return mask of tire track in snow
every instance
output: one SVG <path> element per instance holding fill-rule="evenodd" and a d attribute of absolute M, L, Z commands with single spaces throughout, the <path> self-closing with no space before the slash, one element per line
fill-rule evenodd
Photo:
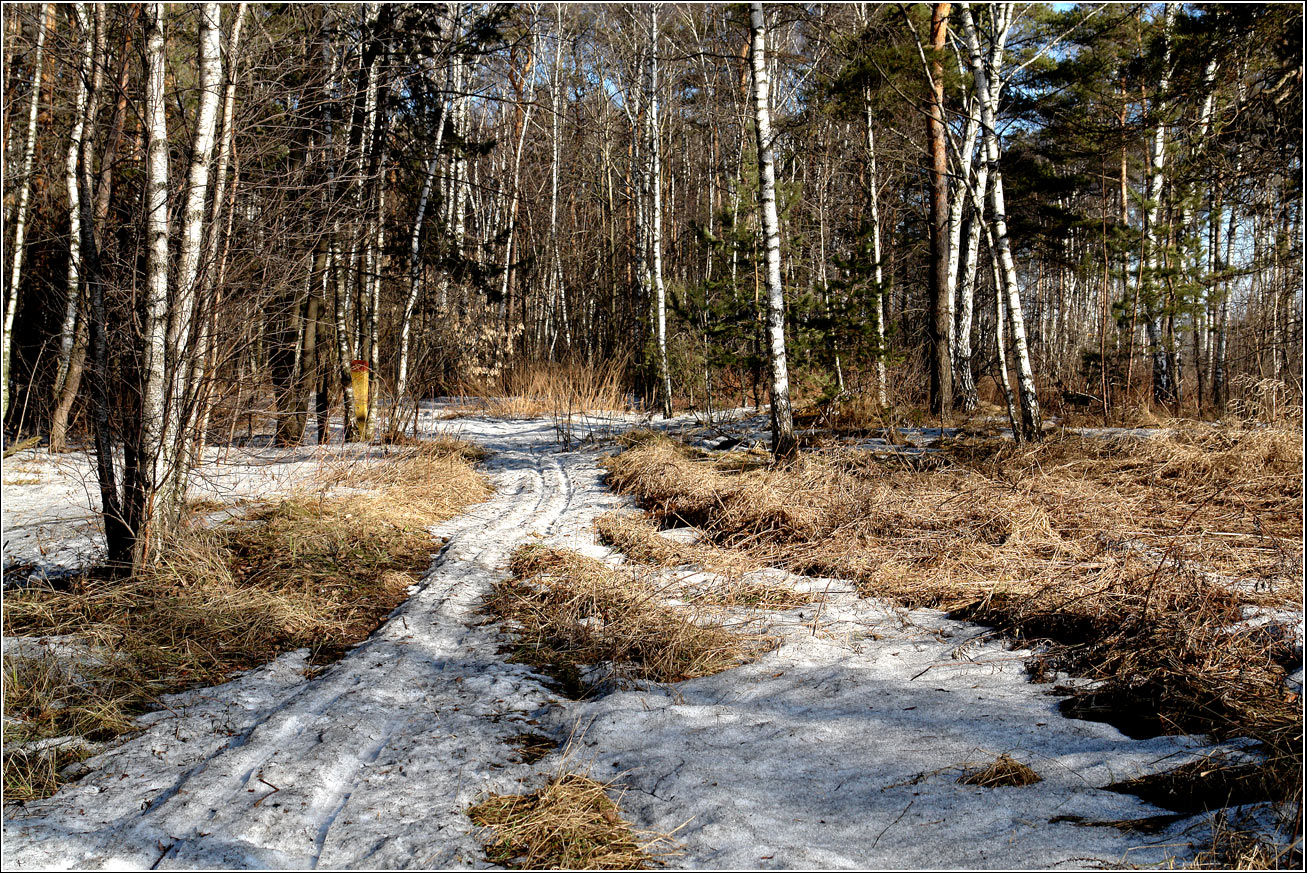
<path fill-rule="evenodd" d="M 529 769 L 514 763 L 503 738 L 523 731 L 527 720 L 549 709 L 549 694 L 527 669 L 501 661 L 498 631 L 480 625 L 475 610 L 517 545 L 571 528 L 588 528 L 595 511 L 578 520 L 576 470 L 599 490 L 592 454 L 551 452 L 552 434 L 538 422 L 484 423 L 480 441 L 495 452 L 486 465 L 497 487 L 495 497 L 434 529 L 448 540 L 423 584 L 372 637 L 312 682 L 293 675 L 305 668 L 302 655 L 288 655 L 227 685 L 177 696 L 168 713 L 152 715 L 146 731 L 91 761 L 92 774 L 5 822 L 4 864 L 8 868 L 50 867 L 342 867 L 364 861 L 370 866 L 439 866 L 484 864 L 464 808 L 486 790 L 512 791 Z M 230 737 L 212 733 L 225 718 Z"/>

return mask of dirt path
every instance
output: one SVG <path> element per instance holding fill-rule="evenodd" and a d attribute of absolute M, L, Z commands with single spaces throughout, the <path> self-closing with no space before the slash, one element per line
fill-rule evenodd
<path fill-rule="evenodd" d="M 639 828 L 678 831 L 683 853 L 667 860 L 675 867 L 1083 866 L 1117 862 L 1148 863 L 1180 848 L 1176 832 L 1148 836 L 1074 823 L 1146 817 L 1163 811 L 1096 787 L 1174 763 L 1196 744 L 1184 739 L 1129 740 L 1108 726 L 1059 718 L 1054 700 L 1022 676 L 1020 656 L 933 612 L 902 614 L 829 586 L 821 617 L 795 610 L 762 619 L 786 644 L 756 664 L 668 689 L 619 692 L 585 704 L 556 698 L 528 670 L 502 660 L 503 637 L 476 612 L 481 599 L 523 541 L 543 541 L 603 556 L 591 533 L 594 516 L 624 504 L 602 487 L 596 451 L 558 452 L 550 423 L 464 420 L 440 425 L 490 449 L 496 496 L 436 530 L 449 542 L 419 589 L 372 638 L 317 678 L 297 653 L 221 686 L 177 696 L 135 737 L 89 761 L 90 775 L 5 822 L 3 862 L 10 869 L 65 867 L 423 867 L 485 866 L 466 808 L 487 791 L 516 792 L 559 765 L 555 755 L 534 766 L 516 763 L 506 738 L 530 730 L 583 735 L 568 765 L 629 786 L 621 806 Z M 959 763 L 990 760 L 1001 751 L 1032 762 L 1045 781 L 1027 788 L 988 789 L 956 784 Z"/>

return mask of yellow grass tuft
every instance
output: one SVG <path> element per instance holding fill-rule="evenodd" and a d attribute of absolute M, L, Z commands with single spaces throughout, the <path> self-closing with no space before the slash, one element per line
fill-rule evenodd
<path fill-rule="evenodd" d="M 1004 753 L 998 756 L 993 762 L 983 767 L 970 768 L 956 781 L 960 784 L 975 785 L 988 788 L 999 787 L 1023 787 L 1042 781 L 1042 777 L 1029 766 Z"/>
<path fill-rule="evenodd" d="M 661 601 L 661 594 L 644 574 L 611 569 L 599 561 L 565 550 L 526 545 L 515 553 L 511 562 L 512 577 L 497 585 L 486 604 L 487 611 L 512 625 L 517 640 L 512 649 L 516 659 L 539 667 L 554 676 L 565 691 L 580 697 L 591 689 L 580 679 L 583 667 L 607 665 L 616 677 L 669 683 L 716 673 L 743 663 L 772 645 L 770 640 L 733 633 L 721 625 L 702 620 L 691 611 L 669 607 Z"/>
<path fill-rule="evenodd" d="M 634 833 L 606 792 L 606 786 L 585 776 L 569 773 L 556 776 L 540 791 L 519 795 L 493 795 L 470 808 L 467 813 L 474 823 L 485 828 L 487 861 L 514 869 L 649 869 L 653 860 L 648 850 L 667 838 Z"/>

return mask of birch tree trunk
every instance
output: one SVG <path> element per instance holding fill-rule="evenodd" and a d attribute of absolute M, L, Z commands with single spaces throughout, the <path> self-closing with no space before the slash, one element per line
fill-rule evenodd
<path fill-rule="evenodd" d="M 1042 437 L 1042 421 L 1025 330 L 1018 282 L 1008 234 L 1001 172 L 998 166 L 1000 154 L 996 126 L 997 105 L 1001 92 L 1000 72 L 1004 45 L 1011 22 L 1012 4 L 998 4 L 990 7 L 994 29 L 989 59 L 983 57 L 969 3 L 963 3 L 962 8 L 964 30 L 978 95 L 984 95 L 981 106 L 981 117 L 985 155 L 990 175 L 989 199 L 994 243 L 1001 269 L 1001 292 L 1006 300 L 1017 364 L 1019 393 L 1022 416 L 1021 429 L 1025 438 L 1036 441 Z"/>
<path fill-rule="evenodd" d="M 1195 412 L 1201 416 L 1205 384 L 1203 342 L 1206 332 L 1205 316 L 1207 311 L 1206 301 L 1194 300 L 1192 311 L 1192 334 L 1195 375 Z M 1211 124 L 1215 93 L 1215 80 L 1218 68 L 1218 61 L 1213 57 L 1206 65 L 1203 76 L 1204 98 L 1199 114 L 1198 127 L 1191 151 L 1191 160 L 1196 160 L 1207 147 L 1208 132 Z M 1194 224 L 1194 205 L 1197 194 L 1197 184 L 1191 181 L 1182 207 L 1181 234 L 1189 234 Z M 1186 265 L 1191 276 L 1195 277 L 1211 264 L 1210 241 L 1207 257 L 1203 258 L 1200 243 L 1196 242 L 1191 248 L 1187 246 L 1188 256 Z"/>
<path fill-rule="evenodd" d="M 649 172 L 646 177 L 650 191 L 648 199 L 650 210 L 650 239 L 652 254 L 652 275 L 661 409 L 664 419 L 672 416 L 672 391 L 666 339 L 666 294 L 663 278 L 662 243 L 661 157 L 657 90 L 658 12 L 660 3 L 650 6 L 651 41 L 648 63 L 649 90 L 647 99 L 649 146 Z"/>
<path fill-rule="evenodd" d="M 70 209 L 76 209 L 76 221 L 70 216 L 70 253 L 65 330 L 68 316 L 73 316 L 74 324 L 72 337 L 62 338 L 49 438 L 49 452 L 56 453 L 66 450 L 68 419 L 80 386 L 89 340 L 88 316 L 84 309 L 86 286 L 81 254 L 82 235 L 80 193 L 83 162 L 87 164 L 87 173 L 93 160 L 93 140 L 96 129 L 105 55 L 105 4 L 96 4 L 93 13 L 93 28 L 87 23 L 84 8 L 79 8 L 76 14 L 81 18 L 84 30 L 83 49 L 90 72 L 89 82 L 85 77 L 88 71 L 84 68 L 80 90 L 85 89 L 80 102 L 83 113 L 82 130 L 77 136 L 78 152 L 70 155 L 71 172 L 68 179 Z M 97 202 L 96 221 L 103 221 Z M 107 194 L 101 199 L 107 212 Z M 102 175 L 102 185 L 108 183 Z"/>
<path fill-rule="evenodd" d="M 212 387 L 207 380 L 213 353 L 213 338 L 218 300 L 225 272 L 227 243 L 230 239 L 235 190 L 231 192 L 232 202 L 227 202 L 228 171 L 231 163 L 234 134 L 233 128 L 236 85 L 235 64 L 248 3 L 240 3 L 237 7 L 228 38 L 226 50 L 226 85 L 223 97 L 222 131 L 214 174 L 214 191 L 209 211 L 205 253 L 200 267 L 199 292 L 200 314 L 197 320 L 196 352 L 189 361 L 191 371 L 187 380 L 194 388 L 196 398 L 190 410 L 190 419 L 186 429 L 191 435 L 189 453 L 185 466 L 190 467 L 199 457 L 206 443 L 212 397 Z M 224 207 L 228 210 L 226 230 L 222 233 Z M 220 261 L 219 252 L 221 247 L 223 253 Z"/>
<path fill-rule="evenodd" d="M 44 46 L 46 35 L 46 24 L 51 4 L 42 4 L 39 12 L 30 105 L 22 155 L 21 179 L 14 219 L 14 238 L 11 250 L 12 258 L 3 329 L 3 347 L 0 352 L 0 421 L 5 417 L 8 408 L 10 365 L 12 346 L 12 334 L 20 289 L 25 248 L 26 225 L 29 207 L 38 115 L 43 74 Z"/>
<path fill-rule="evenodd" d="M 168 201 L 169 165 L 165 95 L 166 61 L 162 2 L 146 4 L 146 39 L 145 126 L 148 138 L 145 181 L 145 217 L 146 273 L 144 282 L 143 373 L 134 474 L 126 485 L 124 515 L 127 528 L 131 533 L 131 568 L 141 568 L 148 560 L 153 537 L 156 513 L 155 498 L 163 477 L 160 465 L 167 410 L 167 377 L 169 229 Z"/>
<path fill-rule="evenodd" d="M 1176 374 L 1172 371 L 1172 356 L 1164 341 L 1163 308 L 1157 298 L 1156 284 L 1161 265 L 1158 230 L 1161 214 L 1166 138 L 1166 127 L 1162 108 L 1169 95 L 1172 58 L 1171 36 L 1177 12 L 1175 3 L 1167 3 L 1164 8 L 1162 38 L 1164 42 L 1163 67 L 1153 107 L 1156 122 L 1148 155 L 1148 172 L 1143 244 L 1145 325 L 1152 359 L 1152 385 L 1154 402 L 1161 403 L 1180 401 Z"/>
<path fill-rule="evenodd" d="M 863 96 L 868 158 L 868 184 L 869 190 L 868 203 L 872 240 L 875 289 L 873 293 L 873 310 L 871 315 L 876 346 L 875 351 L 876 388 L 878 402 L 881 407 L 887 406 L 886 368 L 885 363 L 886 351 L 883 312 L 884 285 L 881 244 L 881 232 L 879 210 L 879 185 L 874 123 L 870 88 L 864 88 Z"/>
<path fill-rule="evenodd" d="M 972 351 L 971 340 L 974 317 L 974 300 L 976 260 L 989 170 L 983 159 L 977 167 L 974 159 L 975 143 L 980 121 L 980 98 L 977 94 L 972 101 L 959 151 L 959 180 L 950 208 L 949 279 L 957 305 L 956 330 L 953 347 L 953 362 L 957 402 L 965 413 L 970 414 L 977 408 L 978 398 L 972 367 Z M 962 238 L 963 214 L 968 203 L 973 204 L 973 215 L 966 239 Z"/>
<path fill-rule="evenodd" d="M 81 291 L 80 226 L 81 209 L 79 204 L 78 161 L 87 118 L 88 88 L 93 71 L 100 69 L 93 56 L 93 29 L 90 15 L 83 2 L 66 6 L 70 24 L 69 33 L 80 36 L 80 49 L 75 73 L 76 91 L 74 102 L 74 121 L 65 160 L 65 184 L 69 207 L 69 258 L 65 286 L 65 302 L 57 360 L 54 393 L 57 398 L 62 392 L 73 352 Z"/>
<path fill-rule="evenodd" d="M 772 151 L 772 135 L 769 104 L 770 84 L 766 63 L 766 30 L 762 2 L 752 2 L 750 8 L 751 53 L 757 158 L 759 167 L 761 221 L 765 244 L 767 307 L 767 325 L 772 407 L 773 453 L 777 459 L 792 458 L 797 451 L 789 392 L 784 323 L 784 299 L 780 268 L 780 233 L 776 202 L 774 161 Z"/>
<path fill-rule="evenodd" d="M 204 3 L 199 8 L 199 97 L 183 211 L 176 291 L 169 315 L 167 342 L 167 381 L 170 394 L 162 450 L 162 465 L 167 482 L 164 504 L 170 516 L 180 509 L 185 494 L 189 459 L 187 426 L 194 421 L 196 386 L 190 381 L 195 372 L 193 357 L 196 352 L 193 336 L 202 282 L 205 224 L 211 160 L 216 137 L 218 110 L 223 94 L 222 62 L 221 3 Z"/>
<path fill-rule="evenodd" d="M 1002 290 L 1003 286 L 1000 263 L 992 231 L 987 228 L 986 232 L 989 245 L 995 293 L 995 327 L 996 361 L 1007 412 L 1014 439 L 1019 445 L 1023 440 L 1023 433 L 1012 389 L 1008 367 L 1004 322 L 1004 311 L 1005 307 Z"/>

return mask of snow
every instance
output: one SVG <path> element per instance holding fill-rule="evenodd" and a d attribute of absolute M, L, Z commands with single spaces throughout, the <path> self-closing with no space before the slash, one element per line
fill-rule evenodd
<path fill-rule="evenodd" d="M 757 661 L 724 673 L 666 687 L 644 685 L 583 702 L 559 698 L 532 670 L 504 661 L 505 636 L 478 609 L 517 546 L 530 541 L 574 549 L 616 563 L 622 559 L 594 541 L 594 517 L 631 504 L 603 488 L 597 439 L 636 423 L 630 415 L 573 417 L 571 450 L 561 450 L 552 420 L 442 419 L 438 403 L 420 410 L 420 427 L 468 438 L 495 452 L 485 465 L 498 491 L 491 499 L 432 531 L 449 540 L 414 593 L 370 639 L 318 676 L 297 651 L 220 686 L 173 696 L 140 722 L 142 731 L 85 762 L 91 772 L 53 797 L 5 814 L 4 869 L 154 867 L 485 867 L 478 834 L 464 810 L 486 794 L 527 791 L 561 768 L 612 781 L 623 812 L 638 830 L 676 833 L 670 867 L 815 868 L 1089 867 L 1156 863 L 1184 854 L 1197 818 L 1152 835 L 1093 824 L 1160 815 L 1167 812 L 1101 786 L 1173 767 L 1208 750 L 1201 737 L 1128 738 L 1109 725 L 1061 717 L 1049 686 L 1030 683 L 1021 664 L 1030 653 L 1006 649 L 986 631 L 931 610 L 906 611 L 854 595 L 844 583 L 765 572 L 769 584 L 795 584 L 820 594 L 819 603 L 779 612 L 733 611 L 727 618 L 778 636 L 783 644 Z M 76 460 L 31 461 L 46 484 L 6 486 L 6 525 L 16 518 L 5 561 L 31 560 L 36 545 L 77 539 L 93 521 L 57 501 L 80 498 Z M 309 478 L 326 449 L 279 456 L 252 450 L 213 480 L 228 497 L 288 488 Z M 984 788 L 956 783 L 965 767 L 987 764 L 1002 752 L 1032 766 L 1044 780 L 1027 787 Z M 532 765 L 518 762 L 508 737 L 542 731 L 568 747 Z"/>
<path fill-rule="evenodd" d="M 93 457 L 83 450 L 55 456 L 36 448 L 23 450 L 4 462 L 4 537 L 3 556 L 5 568 L 31 566 L 31 576 L 55 578 L 104 559 L 103 531 L 98 512 L 100 501 Z M 324 446 L 281 448 L 256 446 L 206 449 L 205 462 L 191 475 L 190 497 L 235 506 L 242 501 L 283 496 L 298 488 L 309 487 L 324 468 L 359 455 L 358 447 Z M 28 574 L 6 573 L 5 587 L 26 579 Z"/>

